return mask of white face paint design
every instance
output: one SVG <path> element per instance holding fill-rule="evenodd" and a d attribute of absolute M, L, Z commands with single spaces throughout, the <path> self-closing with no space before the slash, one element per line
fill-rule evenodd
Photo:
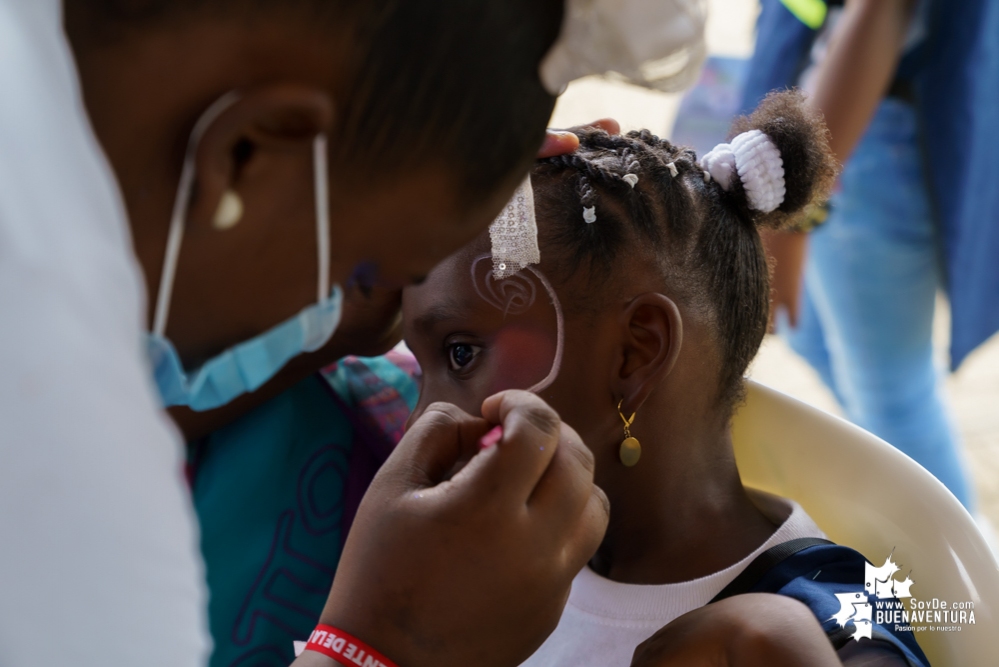
<path fill-rule="evenodd" d="M 557 339 L 555 356 L 549 373 L 545 378 L 526 390 L 536 394 L 549 387 L 558 376 L 561 368 L 564 346 L 564 316 L 560 302 L 551 284 L 541 271 L 530 265 L 510 276 L 502 279 L 496 279 L 492 270 L 480 271 L 476 269 L 483 260 L 492 260 L 492 255 L 486 254 L 478 257 L 472 262 L 471 273 L 473 287 L 480 298 L 504 313 L 504 317 L 525 313 L 536 301 L 538 291 L 537 283 L 541 284 L 555 310 L 557 331 Z"/>

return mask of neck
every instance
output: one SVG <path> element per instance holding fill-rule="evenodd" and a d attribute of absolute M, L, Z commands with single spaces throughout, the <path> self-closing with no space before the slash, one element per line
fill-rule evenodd
<path fill-rule="evenodd" d="M 729 427 L 717 419 L 717 412 L 706 401 L 704 410 L 697 410 L 690 401 L 655 393 L 640 412 L 633 434 L 642 442 L 642 458 L 636 467 L 626 468 L 616 460 L 616 445 L 606 449 L 615 453 L 614 461 L 605 461 L 601 483 L 613 508 L 606 538 L 593 562 L 595 570 L 613 580 L 627 583 L 660 584 L 686 581 L 709 575 L 736 563 L 754 551 L 773 534 L 775 527 L 750 501 L 740 479 L 733 452 Z"/>

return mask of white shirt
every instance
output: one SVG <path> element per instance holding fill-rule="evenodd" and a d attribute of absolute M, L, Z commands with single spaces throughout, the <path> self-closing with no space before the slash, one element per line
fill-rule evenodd
<path fill-rule="evenodd" d="M 0 455 L 0 666 L 21 667 L 60 665 L 194 667 L 205 663 L 207 654 L 206 595 L 193 515 L 182 477 L 181 442 L 156 403 L 141 347 L 145 299 L 118 192 L 84 113 L 74 65 L 62 29 L 59 0 L 0 0 Z"/>
<path fill-rule="evenodd" d="M 696 580 L 666 585 L 639 585 L 618 583 L 602 577 L 586 567 L 575 578 L 568 601 L 557 628 L 542 646 L 524 663 L 524 667 L 586 667 L 626 667 L 630 664 L 636 647 L 674 619 L 708 603 L 744 570 L 760 553 L 780 543 L 803 537 L 826 537 L 818 527 L 797 503 L 761 492 L 750 491 L 750 497 L 760 510 L 779 527 L 770 538 L 752 553 L 737 563 L 723 570 Z"/>

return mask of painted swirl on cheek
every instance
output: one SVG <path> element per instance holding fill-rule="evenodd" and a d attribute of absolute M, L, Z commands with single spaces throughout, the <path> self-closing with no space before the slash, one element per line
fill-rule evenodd
<path fill-rule="evenodd" d="M 491 259 L 491 255 L 481 255 L 473 261 L 471 269 L 473 287 L 478 295 L 485 301 L 503 312 L 504 316 L 524 313 L 535 303 L 537 296 L 536 279 L 548 294 L 556 314 L 557 340 L 553 363 L 547 377 L 526 390 L 536 393 L 550 386 L 558 376 L 562 362 L 564 343 L 564 315 L 559 299 L 550 283 L 541 271 L 530 266 L 507 278 L 496 280 L 492 270 L 481 272 L 476 269 L 483 260 Z M 531 336 L 512 328 L 497 338 L 505 342 L 501 349 L 510 349 L 519 352 L 510 358 L 509 364 L 503 363 L 502 367 L 515 368 L 524 364 L 526 353 L 531 350 L 541 350 L 536 336 Z M 510 375 L 504 381 L 515 382 L 515 377 Z"/>

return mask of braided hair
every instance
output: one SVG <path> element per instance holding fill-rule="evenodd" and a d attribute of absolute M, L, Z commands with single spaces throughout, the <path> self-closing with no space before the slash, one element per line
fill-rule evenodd
<path fill-rule="evenodd" d="M 827 199 L 837 171 L 823 120 L 796 91 L 770 94 L 753 114 L 734 123 L 734 133 L 759 128 L 780 150 L 785 174 L 786 195 L 779 208 L 766 214 L 752 209 L 742 184 L 736 181 L 726 192 L 699 164 L 693 150 L 675 146 L 645 130 L 614 137 L 592 127 L 577 131 L 581 146 L 575 153 L 542 160 L 533 173 L 541 211 L 549 211 L 541 230 L 545 256 L 553 256 L 555 278 L 562 283 L 582 272 L 589 278 L 586 299 L 569 300 L 569 306 L 583 310 L 600 301 L 601 289 L 609 296 L 613 292 L 615 272 L 629 256 L 651 248 L 664 285 L 681 304 L 709 325 L 720 351 L 719 400 L 729 415 L 743 393 L 743 377 L 765 336 L 769 313 L 769 268 L 759 232 L 760 228 L 780 229 L 795 223 L 812 206 Z"/>

